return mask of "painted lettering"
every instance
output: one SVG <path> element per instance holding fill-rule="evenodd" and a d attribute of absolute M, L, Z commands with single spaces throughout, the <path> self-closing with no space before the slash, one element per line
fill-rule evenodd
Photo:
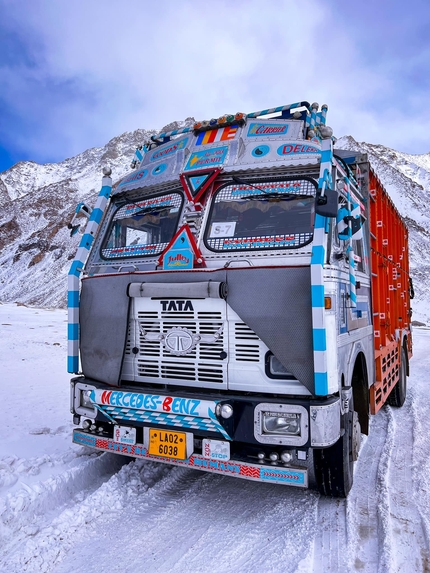
<path fill-rule="evenodd" d="M 151 397 L 151 401 L 150 408 L 155 410 L 160 404 L 161 403 L 160 396 L 156 395 L 152 395 Z"/>
<path fill-rule="evenodd" d="M 162 311 L 194 311 L 194 309 L 191 300 L 170 300 L 172 301 L 166 300 L 160 300 L 160 304 L 162 305 Z"/>
<path fill-rule="evenodd" d="M 180 399 L 176 398 L 174 398 L 172 402 L 172 412 L 175 413 L 179 413 L 180 411 Z"/>
<path fill-rule="evenodd" d="M 277 151 L 279 155 L 302 154 L 311 154 L 318 153 L 321 151 L 316 148 L 312 146 L 300 144 L 284 144 L 279 147 Z"/>
<path fill-rule="evenodd" d="M 190 415 L 196 414 L 197 416 L 198 412 L 198 407 L 201 401 L 193 399 L 189 401 L 193 404 L 192 405 L 190 412 L 189 411 Z"/>
<path fill-rule="evenodd" d="M 108 404 L 110 403 L 110 399 L 112 392 L 113 391 L 103 391 L 101 398 L 101 403 L 104 404 Z"/>
<path fill-rule="evenodd" d="M 163 404 L 162 406 L 164 411 L 169 412 L 170 412 L 171 408 L 171 404 L 173 400 L 173 398 L 169 396 L 164 399 Z"/>

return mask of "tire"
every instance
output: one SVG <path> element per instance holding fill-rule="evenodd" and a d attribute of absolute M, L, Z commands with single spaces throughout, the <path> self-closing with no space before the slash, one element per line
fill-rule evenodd
<path fill-rule="evenodd" d="M 401 353 L 401 359 L 400 368 L 399 379 L 388 397 L 387 402 L 390 406 L 397 407 L 402 407 L 405 401 L 407 392 L 406 359 L 406 353 L 404 348 L 402 346 Z"/>
<path fill-rule="evenodd" d="M 344 415 L 345 429 L 344 433 L 336 443 L 329 447 L 324 449 L 317 449 L 313 451 L 314 469 L 316 481 L 321 494 L 333 497 L 347 497 L 348 494 L 353 484 L 353 473 L 354 459 L 357 458 L 361 435 L 360 426 L 358 422 L 358 417 L 356 412 L 350 412 Z"/>

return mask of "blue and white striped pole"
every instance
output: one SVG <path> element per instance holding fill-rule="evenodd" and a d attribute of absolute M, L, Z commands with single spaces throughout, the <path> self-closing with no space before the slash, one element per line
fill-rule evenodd
<path fill-rule="evenodd" d="M 321 108 L 321 112 L 317 113 L 316 122 L 317 126 L 323 125 L 324 127 L 326 124 L 326 117 L 328 109 L 328 107 L 326 104 L 322 104 L 324 105 Z"/>
<path fill-rule="evenodd" d="M 356 283 L 355 266 L 354 251 L 351 243 L 347 249 L 349 264 L 350 295 L 350 303 L 352 308 L 356 308 L 357 304 L 356 291 Z M 352 239 L 350 239 L 350 240 L 352 244 Z"/>
<path fill-rule="evenodd" d="M 326 125 L 326 119 L 328 108 L 329 107 L 325 104 L 323 104 L 321 110 L 321 115 L 320 113 L 321 119 L 321 123 L 322 125 Z"/>
<path fill-rule="evenodd" d="M 287 105 L 254 112 L 247 114 L 247 118 L 255 118 L 261 116 L 284 111 L 291 109 L 302 107 L 306 107 L 309 108 L 310 104 L 305 101 L 303 102 L 299 102 Z"/>
<path fill-rule="evenodd" d="M 317 117 L 319 106 L 319 104 L 315 102 L 312 105 L 312 109 L 311 114 L 309 127 L 311 128 L 309 129 L 314 129 L 316 125 L 317 121 Z"/>
<path fill-rule="evenodd" d="M 348 222 L 349 230 L 349 244 L 347 250 L 349 265 L 350 292 L 350 303 L 352 308 L 356 308 L 357 304 L 356 293 L 356 284 L 355 263 L 353 245 L 353 235 L 352 222 L 350 218 Z M 348 179 L 348 209 L 352 216 L 353 209 L 350 191 L 350 183 Z"/>
<path fill-rule="evenodd" d="M 79 297 L 80 277 L 103 215 L 107 202 L 111 196 L 112 188 L 111 170 L 108 168 L 103 168 L 104 176 L 102 182 L 102 187 L 97 199 L 94 209 L 92 211 L 76 254 L 68 275 L 68 373 L 79 373 Z"/>
<path fill-rule="evenodd" d="M 324 266 L 326 254 L 326 217 L 316 214 L 311 262 L 311 293 L 312 315 L 314 372 L 315 395 L 325 396 L 328 394 L 327 349 L 327 338 L 325 322 Z M 331 138 L 322 140 L 322 151 L 319 182 L 319 188 L 324 190 L 327 185 L 332 186 L 331 175 L 333 150 Z"/>
<path fill-rule="evenodd" d="M 155 142 L 160 139 L 162 139 L 166 137 L 171 137 L 177 135 L 186 133 L 190 132 L 194 130 L 194 127 L 187 127 L 179 129 L 168 132 L 164 132 L 160 134 L 152 136 L 151 135 L 151 140 Z"/>
<path fill-rule="evenodd" d="M 144 146 L 136 148 L 135 153 L 136 162 L 139 163 L 143 160 L 144 154 L 146 150 L 145 146 Z"/>

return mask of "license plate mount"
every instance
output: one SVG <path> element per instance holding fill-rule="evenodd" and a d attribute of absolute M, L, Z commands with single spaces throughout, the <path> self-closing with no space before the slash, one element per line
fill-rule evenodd
<path fill-rule="evenodd" d="M 136 428 L 129 427 L 116 425 L 114 428 L 113 436 L 113 440 L 118 443 L 130 445 L 136 445 Z"/>
<path fill-rule="evenodd" d="M 185 460 L 189 458 L 193 452 L 193 434 L 186 432 L 182 432 L 153 428 L 145 428 L 144 433 L 145 443 L 147 447 L 149 455 L 166 458 Z"/>

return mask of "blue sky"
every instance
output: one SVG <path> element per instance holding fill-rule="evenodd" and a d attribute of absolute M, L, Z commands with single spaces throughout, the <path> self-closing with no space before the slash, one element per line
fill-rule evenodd
<path fill-rule="evenodd" d="M 410 153 L 430 153 L 430 118 L 427 111 L 430 101 L 430 1 L 416 0 L 406 2 L 382 0 L 353 2 L 344 0 L 158 0 L 0 0 L 0 172 L 19 160 L 32 160 L 41 163 L 60 161 L 95 146 L 103 146 L 111 137 L 139 128 L 161 128 L 171 121 L 191 116 L 202 120 L 237 111 L 248 112 L 302 100 L 329 104 L 328 122 L 337 137 L 348 134 L 358 140 L 381 144 Z"/>

